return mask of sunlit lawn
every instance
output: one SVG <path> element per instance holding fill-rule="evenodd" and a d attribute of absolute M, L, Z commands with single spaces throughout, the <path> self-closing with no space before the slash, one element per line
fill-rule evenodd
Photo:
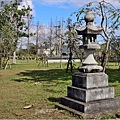
<path fill-rule="evenodd" d="M 71 85 L 71 81 L 72 75 L 75 72 L 77 71 L 77 67 L 79 66 L 79 63 L 76 63 L 76 69 L 73 70 L 73 73 L 71 73 L 70 70 L 66 74 L 66 67 L 67 63 L 63 63 L 63 67 L 61 70 L 59 67 L 59 63 L 50 63 L 48 67 L 44 66 L 43 67 L 41 63 L 39 67 L 37 62 L 32 60 L 27 63 L 27 61 L 17 61 L 17 63 L 18 64 L 10 66 L 12 67 L 11 69 L 7 68 L 6 70 L 0 70 L 0 118 L 2 119 L 6 118 L 7 119 L 31 119 L 35 118 L 43 119 L 41 118 L 48 119 L 73 119 L 78 118 L 78 116 L 74 116 L 71 114 L 63 110 L 59 110 L 55 109 L 55 103 L 56 103 L 60 102 L 60 98 L 67 95 L 67 86 Z M 107 73 L 109 76 L 109 85 L 115 87 L 115 96 L 118 97 L 120 96 L 120 71 L 117 70 L 117 66 L 115 66 L 112 64 L 110 64 L 110 68 L 108 70 L 107 68 Z M 29 109 L 24 109 L 24 107 L 30 105 L 34 105 Z"/>

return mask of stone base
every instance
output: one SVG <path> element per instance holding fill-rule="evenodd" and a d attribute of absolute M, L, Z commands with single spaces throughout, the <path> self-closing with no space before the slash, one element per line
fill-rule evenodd
<path fill-rule="evenodd" d="M 95 118 L 105 114 L 112 113 L 114 113 L 120 110 L 120 99 L 115 99 L 114 96 L 114 88 L 108 86 L 108 76 L 104 73 L 84 73 L 76 72 L 78 73 L 74 73 L 72 77 L 72 86 L 68 86 L 67 91 L 67 96 L 61 98 L 61 103 L 56 105 L 57 108 L 68 110 L 68 111 L 78 115 L 82 116 L 86 118 Z"/>
<path fill-rule="evenodd" d="M 77 72 L 73 74 L 72 77 L 72 86 L 78 87 L 81 88 L 87 88 L 85 89 L 93 88 L 104 87 L 108 86 L 108 75 L 102 72 L 98 73 L 85 73 Z"/>
<path fill-rule="evenodd" d="M 112 87 L 103 87 L 95 89 L 96 88 L 92 89 L 85 89 L 72 86 L 68 86 L 68 91 L 67 89 L 68 93 L 67 91 L 67 96 L 70 98 L 84 102 L 88 102 L 97 100 L 106 99 L 114 98 L 114 88 Z"/>
<path fill-rule="evenodd" d="M 88 113 L 90 112 L 86 113 L 84 113 L 69 107 L 70 106 L 66 106 L 61 104 L 56 104 L 55 107 L 59 109 L 65 110 L 75 115 L 82 116 L 84 118 L 93 119 L 98 118 L 104 115 L 111 114 L 116 114 L 120 109 L 120 108 L 116 107 L 118 108 L 112 109 L 113 108 L 106 110 L 96 111 L 92 112 Z M 119 99 L 118 101 L 120 101 Z"/>
<path fill-rule="evenodd" d="M 72 99 L 68 97 L 62 97 L 61 100 L 61 104 L 68 107 L 76 110 L 80 112 L 87 113 L 91 113 L 103 111 L 106 111 L 111 109 L 112 110 L 116 109 L 120 109 L 120 99 L 110 99 L 100 100 L 89 102 L 87 102 L 87 103 Z"/>

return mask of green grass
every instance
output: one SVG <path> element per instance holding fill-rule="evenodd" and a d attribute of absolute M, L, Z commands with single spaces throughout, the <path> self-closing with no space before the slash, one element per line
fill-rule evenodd
<path fill-rule="evenodd" d="M 118 66 L 115 66 L 115 63 L 109 63 L 109 67 L 107 66 L 106 72 L 108 75 L 109 86 L 111 86 L 115 88 L 115 97 L 119 97 L 120 95 L 120 71 L 118 71 Z"/>
<path fill-rule="evenodd" d="M 79 63 L 76 63 L 76 69 L 73 70 L 73 73 L 70 72 L 70 69 L 67 74 L 65 71 L 66 67 L 66 63 L 63 63 L 63 67 L 61 70 L 59 67 L 59 63 L 52 63 L 47 67 L 40 64 L 39 68 L 37 65 L 39 64 L 34 61 L 30 61 L 28 64 L 27 61 L 17 61 L 17 65 L 12 65 L 12 69 L 0 70 L 0 118 L 3 119 L 37 119 L 35 118 L 42 119 L 75 119 L 79 118 L 78 116 L 74 116 L 72 115 L 68 112 L 63 110 L 58 110 L 54 108 L 55 104 L 60 102 L 60 98 L 67 95 L 67 86 L 71 85 L 72 74 L 75 72 L 77 71 L 77 66 L 79 66 Z M 110 68 L 107 69 L 107 73 L 109 76 L 109 85 L 115 87 L 115 96 L 118 97 L 120 96 L 120 75 L 118 70 L 117 72 L 117 66 L 113 66 L 111 63 Z M 23 109 L 25 108 L 23 107 L 28 105 L 32 105 L 34 106 L 30 109 Z"/>

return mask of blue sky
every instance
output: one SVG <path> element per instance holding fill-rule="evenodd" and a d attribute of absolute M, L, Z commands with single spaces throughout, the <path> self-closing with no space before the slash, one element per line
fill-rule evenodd
<path fill-rule="evenodd" d="M 21 6 L 25 5 L 27 5 L 25 6 L 30 5 L 33 10 L 32 15 L 33 13 L 34 18 L 33 20 L 35 24 L 39 21 L 42 24 L 50 24 L 50 20 L 52 19 L 54 23 L 55 21 L 57 16 L 57 20 L 59 21 L 63 19 L 66 21 L 69 16 L 70 18 L 70 14 L 73 12 L 74 12 L 84 5 L 90 2 L 96 1 L 98 2 L 102 0 L 22 0 Z M 118 4 L 118 0 L 106 0 L 104 1 L 109 2 L 115 6 L 117 6 L 120 8 L 120 6 L 117 5 L 119 5 L 120 5 L 120 3 Z M 5 0 L 4 1 L 5 2 L 10 2 L 11 0 Z M 73 17 L 72 20 L 75 21 L 76 21 L 75 19 L 77 18 Z M 16 1 L 14 0 L 12 0 L 12 1 Z M 1 0 L 0 1 L 3 1 Z"/>
<path fill-rule="evenodd" d="M 56 18 L 56 16 L 58 21 L 64 19 L 66 21 L 69 16 L 70 18 L 70 14 L 73 12 L 74 12 L 87 3 L 94 1 L 96 0 L 24 0 L 23 0 L 23 4 L 30 4 L 31 8 L 32 6 L 33 12 L 34 20 L 33 18 L 34 23 L 37 23 L 38 21 L 43 24 L 50 24 L 50 21 L 52 18 L 53 22 L 55 22 Z M 115 6 L 119 5 L 118 4 L 118 0 L 104 0 L 108 2 L 109 2 Z M 76 20 L 75 16 L 71 19 L 74 21 L 76 21 L 75 18 Z M 100 0 L 97 0 L 98 1 Z"/>
<path fill-rule="evenodd" d="M 47 6 L 40 4 L 39 4 L 35 2 L 33 3 L 34 5 L 35 15 L 33 21 L 34 19 L 34 23 L 35 22 L 39 21 L 40 23 L 49 24 L 51 19 L 52 19 L 53 22 L 55 22 L 57 18 L 58 21 L 62 19 L 65 20 L 69 17 L 70 17 L 70 14 L 75 11 L 76 11 L 77 8 L 74 7 L 70 8 L 71 7 L 67 8 L 61 8 L 55 5 L 53 6 Z"/>
<path fill-rule="evenodd" d="M 57 1 L 59 2 L 55 2 L 55 0 L 34 0 L 32 1 L 34 13 L 34 19 L 33 19 L 35 23 L 38 21 L 41 23 L 46 24 L 50 24 L 50 22 L 51 18 L 53 22 L 55 22 L 57 18 L 58 21 L 62 20 L 62 19 L 66 21 L 72 12 L 76 11 L 78 8 L 79 7 L 75 6 L 75 3 L 73 6 L 71 2 L 67 2 L 63 0 L 63 1 L 61 0 L 61 2 Z"/>

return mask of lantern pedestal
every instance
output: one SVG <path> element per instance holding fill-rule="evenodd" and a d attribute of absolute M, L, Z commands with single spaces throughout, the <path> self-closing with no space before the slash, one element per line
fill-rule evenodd
<path fill-rule="evenodd" d="M 101 73 L 85 73 L 77 72 L 72 75 L 72 86 L 68 86 L 67 91 L 67 96 L 61 98 L 61 103 L 56 105 L 57 108 L 64 109 L 77 115 L 79 115 L 88 118 L 94 118 L 99 117 L 102 115 L 110 113 L 113 113 L 118 112 L 116 111 L 120 109 L 120 100 L 118 99 L 114 99 L 114 88 L 108 86 L 108 77 L 105 73 L 99 72 Z"/>
<path fill-rule="evenodd" d="M 94 59 L 94 55 L 95 49 L 99 49 L 101 47 L 97 44 L 86 44 L 81 47 L 85 50 L 86 54 L 86 59 L 83 61 L 82 66 L 81 66 L 78 68 L 80 72 L 88 73 L 93 72 L 100 72 L 104 69 L 100 66 L 98 66 L 98 64 L 96 60 Z"/>

